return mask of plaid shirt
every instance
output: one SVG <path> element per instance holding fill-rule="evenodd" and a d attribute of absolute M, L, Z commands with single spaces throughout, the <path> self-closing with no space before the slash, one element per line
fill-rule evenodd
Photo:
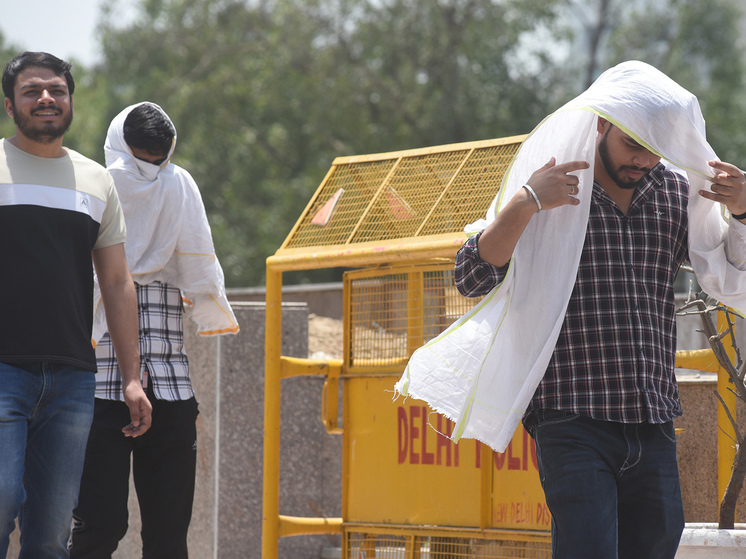
<path fill-rule="evenodd" d="M 136 284 L 139 321 L 139 345 L 143 387 L 151 383 L 156 398 L 169 401 L 186 400 L 194 396 L 188 369 L 188 362 L 183 343 L 183 308 L 182 297 L 179 289 L 159 282 L 146 285 Z M 96 348 L 98 371 L 96 375 L 96 398 L 123 401 L 121 375 L 109 336 L 107 332 Z"/>
<path fill-rule="evenodd" d="M 676 336 L 674 281 L 680 265 L 687 255 L 687 215 L 688 185 L 685 179 L 658 164 L 636 190 L 626 217 L 598 184 L 594 183 L 587 232 L 575 284 L 556 346 L 545 375 L 535 393 L 529 409 L 556 409 L 577 413 L 601 420 L 628 423 L 664 423 L 682 414 L 674 371 Z M 478 236 L 472 236 L 457 254 L 455 275 L 456 283 L 462 294 L 469 296 L 485 295 L 504 278 L 508 266 L 498 268 L 480 260 L 477 247 Z"/>

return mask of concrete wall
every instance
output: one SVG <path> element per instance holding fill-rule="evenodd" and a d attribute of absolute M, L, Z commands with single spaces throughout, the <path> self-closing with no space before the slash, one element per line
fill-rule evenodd
<path fill-rule="evenodd" d="M 682 405 L 684 412 L 683 416 L 675 421 L 675 426 L 684 430 L 677 435 L 678 457 L 686 522 L 716 522 L 718 517 L 717 460 L 717 401 L 715 396 L 716 380 L 709 378 L 702 379 L 684 378 L 679 382 Z M 746 491 L 742 491 L 738 503 L 738 521 L 743 522 L 746 517 Z M 746 409 L 739 405 L 738 410 L 740 429 L 744 433 Z"/>
<path fill-rule="evenodd" d="M 325 283 L 282 286 L 283 302 L 303 302 L 307 304 L 309 313 L 341 320 L 343 316 L 343 301 L 342 294 L 343 286 L 342 282 Z M 231 288 L 227 290 L 230 301 L 243 301 L 264 302 L 266 298 L 265 288 L 261 287 L 254 288 Z"/>

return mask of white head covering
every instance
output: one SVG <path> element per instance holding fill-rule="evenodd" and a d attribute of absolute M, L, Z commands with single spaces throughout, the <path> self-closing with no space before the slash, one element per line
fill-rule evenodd
<path fill-rule="evenodd" d="M 710 188 L 706 178 L 714 175 L 707 161 L 718 158 L 705 139 L 705 124 L 696 97 L 653 67 L 633 60 L 607 70 L 588 90 L 545 119 L 522 144 L 485 219 L 466 227 L 467 234 L 483 229 L 525 183 L 532 173 L 555 156 L 558 163 L 576 160 L 589 161 L 590 168 L 579 172 L 579 206 L 564 206 L 534 215 L 518 242 L 506 278 L 471 311 L 413 355 L 395 391 L 427 401 L 432 408 L 455 421 L 453 440 L 463 437 L 477 438 L 500 452 L 506 448 L 547 367 L 555 347 L 575 281 L 588 221 L 593 180 L 598 115 L 607 119 L 689 178 L 690 187 L 689 208 L 689 257 L 701 285 L 710 295 L 733 307 L 746 310 L 746 275 L 726 259 L 728 223 L 723 219 L 721 206 L 699 196 L 698 190 Z"/>
<path fill-rule="evenodd" d="M 124 139 L 123 127 L 127 115 L 140 104 L 148 104 L 159 110 L 173 126 L 167 114 L 159 106 L 152 103 L 140 103 L 126 108 L 114 118 L 109 127 L 104 148 L 107 168 L 112 176 L 124 211 L 127 234 L 125 249 L 128 266 L 135 282 L 142 285 L 158 281 L 169 284 L 180 289 L 187 307 L 187 315 L 198 325 L 198 334 L 209 335 L 239 332 L 239 327 L 225 294 L 223 271 L 215 254 L 210 228 L 202 200 L 196 183 L 188 172 L 170 162 L 176 142 L 176 134 L 166 161 L 159 166 L 135 158 Z M 104 313 L 97 297 L 94 325 L 94 341 L 98 341 L 106 330 Z"/>

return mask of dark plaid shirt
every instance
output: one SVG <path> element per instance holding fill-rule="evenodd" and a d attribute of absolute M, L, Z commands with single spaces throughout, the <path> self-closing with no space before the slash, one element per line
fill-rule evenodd
<path fill-rule="evenodd" d="M 636 191 L 626 217 L 598 184 L 594 184 L 587 232 L 575 284 L 555 349 L 545 374 L 528 409 L 555 409 L 573 412 L 602 420 L 629 423 L 643 422 L 662 423 L 682 415 L 674 371 L 676 344 L 674 281 L 681 262 L 687 257 L 687 181 L 679 175 L 666 170 L 659 163 Z M 478 236 L 472 236 L 457 255 L 455 275 L 457 285 L 462 294 L 473 297 L 486 294 L 503 279 L 508 267 L 498 268 L 480 260 L 477 248 Z M 547 289 L 551 288 L 551 278 L 547 278 Z"/>
<path fill-rule="evenodd" d="M 188 362 L 183 343 L 183 304 L 180 290 L 167 284 L 155 282 L 147 285 L 135 284 L 137 293 L 139 324 L 139 347 L 141 358 L 142 381 L 144 386 L 151 384 L 156 398 L 170 401 L 191 399 L 194 394 L 188 371 Z M 96 375 L 96 398 L 123 401 L 121 375 L 108 332 L 96 347 L 98 371 Z"/>

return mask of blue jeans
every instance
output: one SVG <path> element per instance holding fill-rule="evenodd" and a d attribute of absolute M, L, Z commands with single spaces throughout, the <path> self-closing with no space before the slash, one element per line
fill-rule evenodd
<path fill-rule="evenodd" d="M 540 478 L 552 517 L 552 546 L 554 559 L 665 559 L 674 557 L 684 525 L 683 509 L 676 456 L 676 441 L 673 423 L 659 424 L 625 424 L 600 421 L 570 413 L 553 410 L 538 410 L 536 414 L 535 437 Z"/>
<path fill-rule="evenodd" d="M 76 505 L 88 434 L 93 414 L 95 379 L 93 372 L 61 364 L 41 362 L 16 366 L 0 363 L 0 447 L 2 454 L 0 461 L 0 557 L 6 557 L 11 532 L 18 516 L 21 533 L 21 551 L 18 559 L 66 558 L 73 510 Z"/>

